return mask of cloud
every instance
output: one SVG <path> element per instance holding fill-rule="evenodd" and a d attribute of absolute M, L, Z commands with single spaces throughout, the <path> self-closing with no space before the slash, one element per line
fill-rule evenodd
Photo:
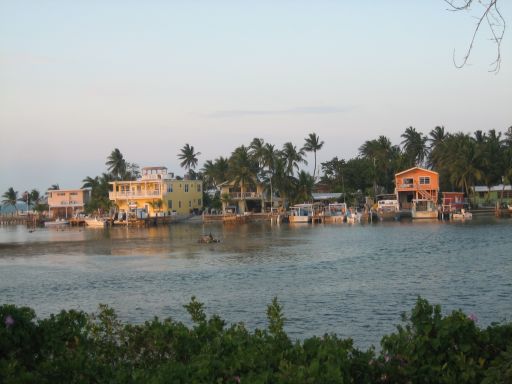
<path fill-rule="evenodd" d="M 353 107 L 320 106 L 306 106 L 304 107 L 299 107 L 284 109 L 240 110 L 230 110 L 216 111 L 206 115 L 206 117 L 213 118 L 230 118 L 235 117 L 258 116 L 294 115 L 315 114 L 333 114 L 346 112 L 352 110 Z"/>

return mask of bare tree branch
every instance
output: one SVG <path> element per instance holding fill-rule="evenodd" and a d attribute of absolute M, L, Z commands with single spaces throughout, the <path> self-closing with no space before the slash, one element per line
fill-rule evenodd
<path fill-rule="evenodd" d="M 483 8 L 482 12 L 477 18 L 477 22 L 467 50 L 460 63 L 457 63 L 454 50 L 453 58 L 454 64 L 457 68 L 462 68 L 467 64 L 475 43 L 476 38 L 479 32 L 481 25 L 485 21 L 492 35 L 491 39 L 496 46 L 496 58 L 490 65 L 491 67 L 490 72 L 499 73 L 501 62 L 501 44 L 505 31 L 506 24 L 504 19 L 498 8 L 497 4 L 498 0 L 478 0 L 478 2 Z M 444 0 L 449 6 L 451 11 L 468 11 L 474 3 L 474 0 Z"/>

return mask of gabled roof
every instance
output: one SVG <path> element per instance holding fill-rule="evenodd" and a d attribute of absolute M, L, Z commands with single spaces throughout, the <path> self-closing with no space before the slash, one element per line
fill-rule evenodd
<path fill-rule="evenodd" d="M 395 174 L 395 177 L 403 174 L 408 173 L 414 170 L 420 170 L 420 171 L 429 173 L 438 175 L 438 172 L 437 172 L 423 168 L 419 167 L 412 167 L 412 168 L 405 170 Z"/>

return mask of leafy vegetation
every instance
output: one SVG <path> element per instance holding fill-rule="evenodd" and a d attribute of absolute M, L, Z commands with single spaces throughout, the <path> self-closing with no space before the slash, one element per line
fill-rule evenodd
<path fill-rule="evenodd" d="M 228 326 L 219 316 L 206 316 L 203 304 L 193 299 L 185 306 L 192 319 L 191 327 L 169 319 L 161 320 L 155 318 L 142 324 L 122 324 L 110 307 L 100 305 L 98 313 L 89 315 L 81 311 L 64 311 L 45 319 L 37 319 L 33 309 L 11 305 L 0 305 L 0 382 L 7 383 L 234 383 L 510 383 L 512 379 L 512 324 L 494 324 L 484 329 L 478 328 L 474 318 L 458 311 L 443 317 L 439 306 L 433 306 L 419 297 L 411 313 L 404 317 L 404 325 L 398 326 L 396 332 L 383 338 L 380 352 L 376 353 L 374 348 L 363 351 L 355 347 L 351 339 L 342 339 L 333 334 L 296 341 L 291 340 L 284 330 L 285 320 L 281 306 L 275 298 L 267 308 L 268 325 L 266 329 L 250 331 L 241 323 Z"/>

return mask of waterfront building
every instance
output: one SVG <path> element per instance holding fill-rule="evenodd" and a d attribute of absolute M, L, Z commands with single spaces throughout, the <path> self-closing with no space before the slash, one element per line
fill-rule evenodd
<path fill-rule="evenodd" d="M 201 180 L 190 180 L 187 178 L 181 179 L 175 178 L 173 173 L 168 173 L 167 168 L 162 166 L 142 167 L 140 178 L 134 181 L 116 181 L 110 182 L 112 189 L 109 193 L 109 199 L 114 202 L 120 211 L 128 212 L 129 211 L 135 212 L 139 215 L 161 216 L 175 214 L 187 214 L 201 211 L 203 207 L 203 188 Z"/>
<path fill-rule="evenodd" d="M 439 174 L 434 171 L 418 167 L 414 167 L 395 174 L 396 195 L 401 210 L 410 210 L 413 218 L 437 218 L 438 214 L 437 210 L 439 189 Z"/>
<path fill-rule="evenodd" d="M 477 208 L 495 207 L 497 203 L 507 204 L 512 205 L 512 186 L 508 185 L 500 184 L 501 185 L 490 186 L 492 187 L 482 186 L 475 186 L 471 188 L 473 193 L 470 194 L 471 200 L 472 205 Z"/>
<path fill-rule="evenodd" d="M 84 211 L 85 206 L 89 201 L 91 197 L 91 188 L 84 188 L 80 189 L 69 189 L 47 190 L 47 196 L 49 211 L 49 217 L 54 219 L 61 218 L 67 218 L 72 217 Z"/>
<path fill-rule="evenodd" d="M 266 193 L 265 187 L 259 183 L 255 185 L 246 185 L 243 189 L 233 181 L 227 181 L 222 183 L 218 186 L 223 206 L 223 211 L 228 212 L 244 214 L 246 212 L 261 212 L 270 211 L 271 208 L 277 209 L 278 206 L 281 199 L 275 196 L 270 197 L 270 193 Z"/>

